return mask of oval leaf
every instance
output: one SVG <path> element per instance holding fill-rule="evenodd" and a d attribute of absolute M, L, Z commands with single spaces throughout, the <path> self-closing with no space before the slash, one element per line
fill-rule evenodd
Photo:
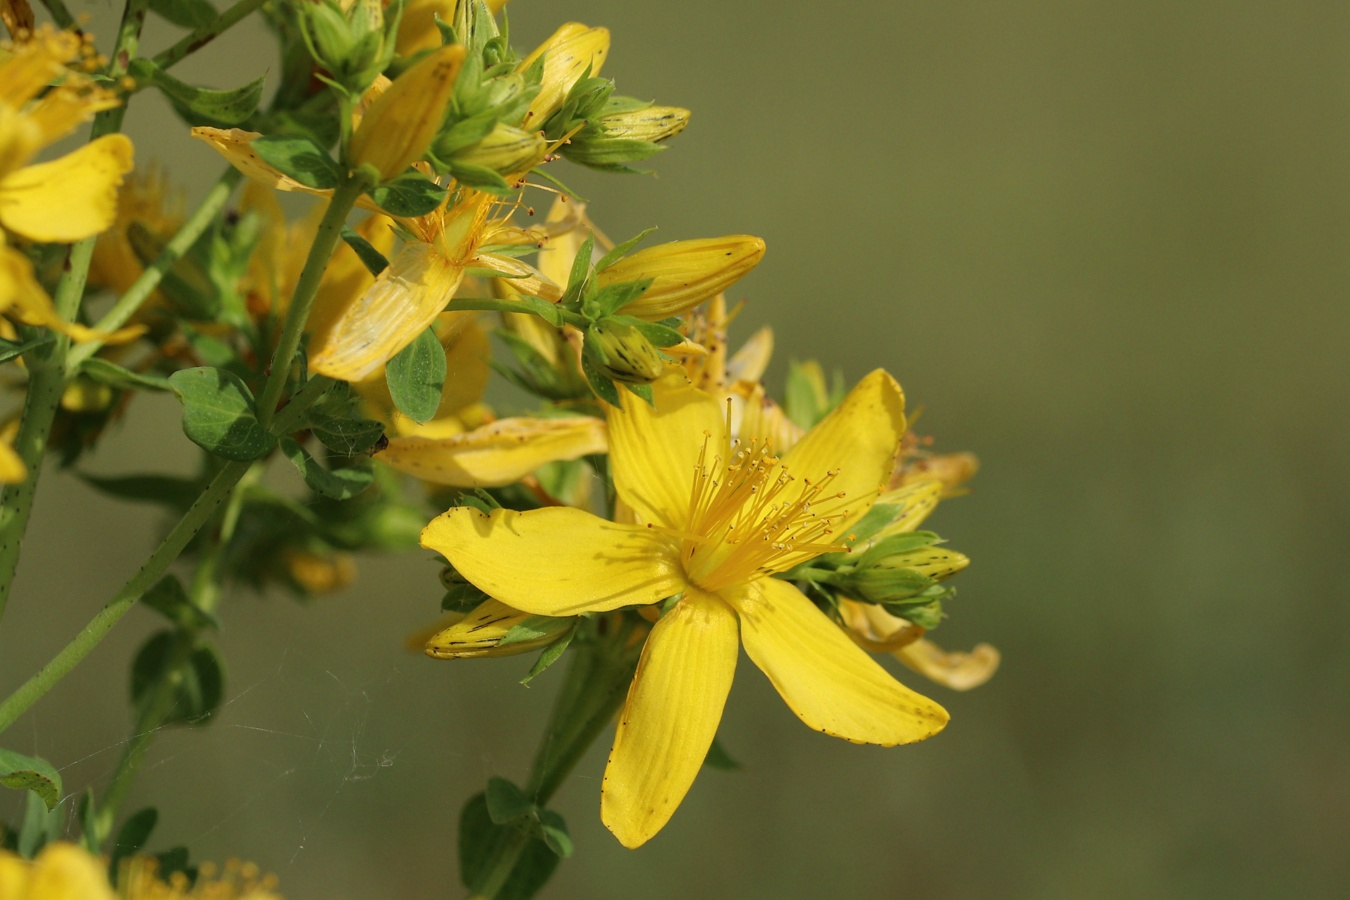
<path fill-rule="evenodd" d="M 184 724 L 193 725 L 202 724 L 213 714 L 223 699 L 224 677 L 219 655 L 209 644 L 195 647 L 181 664 L 180 642 L 187 639 L 180 632 L 162 631 L 152 636 L 142 647 L 132 664 L 131 689 L 133 704 L 138 707 L 151 701 L 153 690 L 167 680 L 175 685 L 171 706 L 163 720 L 164 725 Z"/>
<path fill-rule="evenodd" d="M 183 82 L 169 75 L 148 59 L 141 58 L 132 61 L 128 71 L 137 80 L 154 86 L 172 101 L 186 119 L 195 124 L 211 124 L 229 127 L 243 123 L 256 110 L 261 99 L 265 75 L 235 89 L 219 90 L 200 88 Z"/>
<path fill-rule="evenodd" d="M 257 420 L 252 393 L 240 378 L 225 370 L 208 367 L 196 367 L 175 372 L 168 380 L 171 388 L 183 404 L 183 430 L 190 440 L 209 452 L 230 460 L 248 461 L 260 458 L 272 450 L 277 440 Z"/>
<path fill-rule="evenodd" d="M 248 145 L 263 161 L 307 187 L 318 189 L 334 189 L 342 178 L 341 171 L 325 150 L 309 139 L 300 137 L 264 136 L 253 141 Z"/>
<path fill-rule="evenodd" d="M 427 329 L 389 361 L 386 368 L 386 376 L 391 397 L 398 410 L 419 423 L 424 423 L 434 416 L 439 406 L 447 372 L 444 350 L 432 329 Z"/>
<path fill-rule="evenodd" d="M 59 801 L 61 790 L 61 779 L 59 773 L 45 760 L 27 756 L 0 748 L 0 784 L 10 789 L 32 791 L 40 798 L 49 810 L 54 809 Z"/>

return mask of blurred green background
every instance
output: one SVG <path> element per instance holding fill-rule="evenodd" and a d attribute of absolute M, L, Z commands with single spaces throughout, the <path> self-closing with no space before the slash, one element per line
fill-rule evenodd
<path fill-rule="evenodd" d="M 512 6 L 514 43 L 526 49 L 569 18 L 613 29 L 608 73 L 625 93 L 691 107 L 693 123 L 656 162 L 659 178 L 573 177 L 603 229 L 620 238 L 656 223 L 662 240 L 737 232 L 763 235 L 770 251 L 735 293 L 748 299 L 741 332 L 771 322 L 780 348 L 769 381 L 778 389 L 788 359 L 814 357 L 856 379 L 878 365 L 896 374 L 940 450 L 973 450 L 984 463 L 971 495 L 941 507 L 932 526 L 974 559 L 938 640 L 950 649 L 994 642 L 1005 660 L 993 682 L 967 695 L 931 687 L 954 720 L 935 740 L 896 750 L 853 746 L 804 729 L 745 659 L 721 731 L 742 773 L 704 772 L 670 825 L 643 850 L 625 851 L 598 822 L 599 780 L 608 746 L 596 747 L 558 797 L 578 845 L 546 896 L 572 898 L 1333 896 L 1350 880 L 1350 611 L 1345 546 L 1350 519 L 1350 388 L 1345 363 L 1350 307 L 1350 6 L 1322 1 L 919 3 L 516 1 Z M 210 727 L 162 734 L 131 802 L 161 807 L 157 848 L 187 842 L 196 858 L 246 857 L 275 872 L 292 898 L 458 896 L 454 847 L 458 809 L 492 775 L 523 776 L 559 677 L 517 686 L 527 660 L 439 663 L 403 651 L 404 635 L 436 617 L 440 593 L 430 553 L 402 558 L 363 560 L 356 585 L 304 608 L 281 596 L 237 596 L 223 608 L 229 703 Z M 7 692 L 62 645 L 141 563 L 162 522 L 47 473 L 0 647 L 0 689 Z M 125 667 L 155 616 L 133 613 L 86 663 L 6 734 L 6 745 L 51 758 L 74 791 L 107 780 L 129 727 Z M 145 398 L 89 469 L 104 474 L 193 466 L 173 402 Z M 199 195 L 221 165 L 148 96 L 128 115 L 140 162 L 158 158 Z M 275 65 L 259 29 L 242 28 L 183 67 L 182 74 L 224 88 Z M 89 5 L 106 47 L 112 11 Z M 152 51 L 178 35 L 162 27 L 149 40 Z"/>

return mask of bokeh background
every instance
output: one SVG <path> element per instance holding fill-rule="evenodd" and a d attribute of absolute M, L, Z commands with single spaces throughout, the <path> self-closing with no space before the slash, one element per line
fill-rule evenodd
<path fill-rule="evenodd" d="M 558 799 L 578 845 L 546 895 L 560 898 L 1333 896 L 1350 880 L 1350 618 L 1347 340 L 1350 328 L 1350 6 L 1328 2 L 863 2 L 515 2 L 511 33 L 524 49 L 567 19 L 610 26 L 615 41 L 606 70 L 626 93 L 693 108 L 692 126 L 656 162 L 659 178 L 573 178 L 604 229 L 621 237 L 657 223 L 662 240 L 736 232 L 764 235 L 769 254 L 742 286 L 744 329 L 772 322 L 780 347 L 769 381 L 780 386 L 787 359 L 813 357 L 855 379 L 880 365 L 896 374 L 941 450 L 973 449 L 984 463 L 971 495 L 942 507 L 932 525 L 974 559 L 937 639 L 950 648 L 992 641 L 1005 659 L 992 683 L 967 695 L 931 688 L 954 716 L 945 733 L 917 747 L 854 747 L 803 728 L 745 659 L 721 731 L 742 773 L 705 772 L 665 832 L 637 853 L 619 847 L 597 818 L 604 745 L 584 760 Z M 235 596 L 223 609 L 229 702 L 211 727 L 160 735 L 132 802 L 161 808 L 157 848 L 186 842 L 197 859 L 242 855 L 277 873 L 288 896 L 361 898 L 458 896 L 454 845 L 459 807 L 490 775 L 523 776 L 559 677 L 517 686 L 527 661 L 437 663 L 403 651 L 404 635 L 435 617 L 440 592 L 429 553 L 363 561 L 356 585 L 303 607 L 282 596 Z M 143 560 L 163 522 L 47 473 L 0 647 L 0 690 L 8 691 L 67 640 Z M 129 657 L 155 624 L 149 612 L 132 614 L 96 653 L 6 735 L 6 745 L 53 759 L 73 792 L 108 778 L 130 724 L 124 678 Z M 88 469 L 103 474 L 193 466 L 173 403 L 146 398 Z M 142 161 L 158 158 L 199 197 L 221 162 L 187 138 L 155 98 L 142 98 L 127 118 Z M 243 27 L 181 68 L 184 76 L 224 88 L 275 65 L 260 30 Z M 106 45 L 114 10 L 88 5 Z M 178 36 L 164 26 L 150 33 L 152 51 Z"/>

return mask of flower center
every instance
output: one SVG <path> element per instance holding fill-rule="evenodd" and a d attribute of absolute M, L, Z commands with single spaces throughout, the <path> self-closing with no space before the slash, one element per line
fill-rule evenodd
<path fill-rule="evenodd" d="M 718 452 L 710 453 L 711 434 L 707 433 L 694 472 L 686 522 L 677 535 L 682 541 L 682 558 L 688 580 L 711 593 L 727 586 L 784 570 L 809 557 L 847 549 L 832 537 L 838 523 L 848 517 L 844 493 L 829 490 L 838 473 L 834 470 L 817 480 L 796 476 L 774 455 L 768 439 L 728 440 Z"/>

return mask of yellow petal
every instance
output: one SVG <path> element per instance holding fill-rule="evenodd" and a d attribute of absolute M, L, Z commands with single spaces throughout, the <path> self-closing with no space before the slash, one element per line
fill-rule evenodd
<path fill-rule="evenodd" d="M 502 419 L 468 432 L 441 438 L 406 436 L 392 438 L 387 448 L 378 454 L 379 459 L 394 468 L 435 484 L 457 487 L 495 487 L 511 484 L 549 462 L 576 459 L 588 454 L 602 453 L 606 450 L 605 427 L 601 420 L 591 417 L 543 418 L 522 418 Z"/>
<path fill-rule="evenodd" d="M 596 275 L 600 287 L 652 278 L 651 286 L 639 298 L 621 309 L 622 313 L 654 321 L 677 315 L 713 297 L 747 274 L 764 257 L 765 245 L 761 238 L 745 235 L 731 235 L 723 237 L 672 242 L 637 251 Z"/>
<path fill-rule="evenodd" d="M 344 241 L 339 243 L 323 275 L 315 297 L 308 325 L 312 334 L 327 333 L 342 316 L 373 285 L 375 278 L 353 249 Z M 377 214 L 368 218 L 355 230 L 387 258 L 393 249 L 394 242 L 393 221 L 385 215 Z M 295 279 L 283 280 L 281 302 L 288 307 Z M 292 245 L 280 247 L 280 262 L 296 260 L 299 256 Z M 285 309 L 278 309 L 278 315 L 283 314 Z M 311 240 L 300 246 L 309 246 Z M 298 267 L 294 275 L 298 278 Z"/>
<path fill-rule="evenodd" d="M 22 254 L 0 243 L 0 312 L 8 313 L 26 324 L 44 326 L 65 334 L 79 342 L 97 340 L 112 344 L 129 342 L 147 331 L 144 325 L 129 326 L 110 333 L 98 331 L 79 324 L 64 322 L 57 313 L 50 298 L 36 280 L 31 262 Z"/>
<path fill-rule="evenodd" d="M 946 652 L 928 639 L 921 639 L 897 650 L 894 654 L 905 665 L 935 682 L 951 689 L 963 691 L 977 687 L 989 680 L 997 669 L 1000 661 L 1000 655 L 997 649 L 983 642 L 968 652 Z"/>
<path fill-rule="evenodd" d="M 68 243 L 92 236 L 112 226 L 117 210 L 117 189 L 123 177 L 132 167 L 132 144 L 125 135 L 115 134 L 100 138 L 56 160 L 27 167 L 0 179 L 0 225 L 35 241 Z"/>
<path fill-rule="evenodd" d="M 567 23 L 519 63 L 518 70 L 523 71 L 529 68 L 539 56 L 544 55 L 543 70 L 540 91 L 532 102 L 522 122 L 522 127 L 529 129 L 540 128 L 548 117 L 560 107 L 569 90 L 588 70 L 591 76 L 597 75 L 607 55 L 610 42 L 610 32 L 604 28 L 589 28 L 579 23 Z"/>
<path fill-rule="evenodd" d="M 767 676 L 795 714 L 811 728 L 854 742 L 889 746 L 920 741 L 942 730 L 949 718 L 943 707 L 901 685 L 792 585 L 774 578 L 762 578 L 721 594 L 739 613 L 742 639 L 748 656 Z"/>
<path fill-rule="evenodd" d="M 927 518 L 936 507 L 942 494 L 943 486 L 940 481 L 934 479 L 911 482 L 899 488 L 885 492 L 878 497 L 877 504 L 898 505 L 903 508 L 898 518 L 883 530 L 883 535 L 912 532 Z"/>
<path fill-rule="evenodd" d="M 377 370 L 430 326 L 452 297 L 463 276 L 464 269 L 452 263 L 429 244 L 413 242 L 405 245 L 364 294 L 336 317 L 325 331 L 315 333 L 311 342 L 310 368 L 315 373 L 346 381 L 359 381 Z"/>
<path fill-rule="evenodd" d="M 377 169 L 382 180 L 394 179 L 425 154 L 444 119 L 464 57 L 464 46 L 453 44 L 441 47 L 428 54 L 399 76 L 369 107 L 351 139 L 348 157 L 353 168 L 369 165 Z"/>
<path fill-rule="evenodd" d="M 733 679 L 738 650 L 736 616 L 720 598 L 692 589 L 654 627 L 646 643 L 621 716 L 602 784 L 602 820 L 625 847 L 635 848 L 646 842 L 666 824 L 697 776 L 716 732 Z"/>
<path fill-rule="evenodd" d="M 499 508 L 489 515 L 464 507 L 455 508 L 433 520 L 422 532 L 422 545 L 442 554 L 467 579 L 490 596 L 520 610 L 541 615 L 563 616 L 611 610 L 625 606 L 655 604 L 686 589 L 676 549 L 667 538 L 650 528 L 611 523 L 578 509 L 559 507 L 519 512 Z"/>
<path fill-rule="evenodd" d="M 99 859 L 71 843 L 58 842 L 47 845 L 37 856 L 30 874 L 27 896 L 44 900 L 116 900 L 108 883 L 103 864 Z"/>
<path fill-rule="evenodd" d="M 849 505 L 849 515 L 839 523 L 844 529 L 867 511 L 890 474 L 905 427 L 903 392 L 893 378 L 879 368 L 867 376 L 850 392 L 838 407 L 806 434 L 784 457 L 784 467 L 799 477 L 818 479 L 830 472 L 836 473 L 829 483 L 829 492 L 843 492 Z"/>
<path fill-rule="evenodd" d="M 643 521 L 671 528 L 684 528 L 695 469 L 707 435 L 708 446 L 714 454 L 725 444 L 725 414 L 714 397 L 667 377 L 655 385 L 655 408 L 625 391 L 620 409 L 610 408 L 608 416 L 612 474 L 618 494 L 637 511 Z"/>
<path fill-rule="evenodd" d="M 846 598 L 839 598 L 839 614 L 847 635 L 857 644 L 867 650 L 876 653 L 896 651 L 920 639 L 924 633 L 924 629 L 908 621 L 889 614 L 879 605 L 857 601 Z"/>
<path fill-rule="evenodd" d="M 433 49 L 442 45 L 441 32 L 434 21 L 438 15 L 443 22 L 453 23 L 457 0 L 410 0 L 404 6 L 396 37 L 396 54 L 405 58 L 421 50 Z"/>
<path fill-rule="evenodd" d="M 27 887 L 30 881 L 32 867 L 32 863 L 4 849 L 0 849 L 0 897 L 7 898 L 28 898 Z"/>
<path fill-rule="evenodd" d="M 764 326 L 755 332 L 737 351 L 727 364 L 727 373 L 729 378 L 734 381 L 756 382 L 761 380 L 768 366 L 772 354 L 774 343 L 773 333 L 770 326 Z"/>

